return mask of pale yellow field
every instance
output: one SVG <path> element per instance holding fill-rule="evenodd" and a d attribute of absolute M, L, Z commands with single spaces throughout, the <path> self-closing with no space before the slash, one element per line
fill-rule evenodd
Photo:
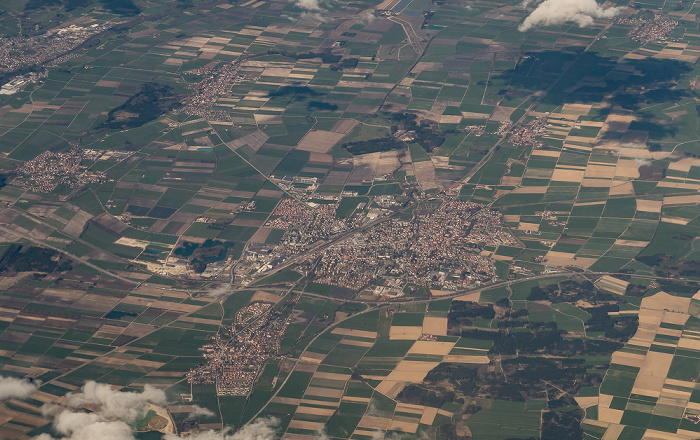
<path fill-rule="evenodd" d="M 561 153 L 561 151 L 557 150 L 556 151 L 552 150 L 545 150 L 537 149 L 532 151 L 531 155 L 536 156 L 555 157 L 559 157 Z"/>
<path fill-rule="evenodd" d="M 337 402 L 331 401 L 325 401 L 317 400 L 306 398 L 302 399 L 300 403 L 306 405 L 323 406 L 337 408 L 338 404 Z"/>
<path fill-rule="evenodd" d="M 615 243 L 613 244 L 618 245 L 630 246 L 641 247 L 646 247 L 649 243 L 650 242 L 646 241 L 626 240 L 622 239 L 616 239 Z"/>
<path fill-rule="evenodd" d="M 587 115 L 593 106 L 589 104 L 578 104 L 568 103 L 563 105 L 562 112 L 567 113 L 581 115 Z"/>
<path fill-rule="evenodd" d="M 661 212 L 662 203 L 661 201 L 637 199 L 637 211 L 654 212 Z"/>
<path fill-rule="evenodd" d="M 447 335 L 447 318 L 437 317 L 425 317 L 423 322 L 422 333 L 425 334 L 429 334 L 445 336 Z"/>
<path fill-rule="evenodd" d="M 377 339 L 377 332 L 358 330 L 354 329 L 340 328 L 336 328 L 331 331 L 331 333 L 341 335 L 352 336 L 371 339 Z"/>
<path fill-rule="evenodd" d="M 547 168 L 527 168 L 525 172 L 523 177 L 527 178 L 531 178 L 548 179 L 553 175 L 554 170 Z"/>
<path fill-rule="evenodd" d="M 331 130 L 332 132 L 346 135 L 350 133 L 360 123 L 353 119 L 340 119 L 334 126 Z"/>
<path fill-rule="evenodd" d="M 539 227 L 540 225 L 536 223 L 532 223 L 520 222 L 517 229 L 525 231 L 527 230 L 532 231 L 539 231 Z"/>
<path fill-rule="evenodd" d="M 554 171 L 551 177 L 551 181 L 576 182 L 581 182 L 584 176 L 585 171 L 581 170 L 564 169 L 558 168 L 554 170 Z"/>
<path fill-rule="evenodd" d="M 696 195 L 678 196 L 665 196 L 663 202 L 664 206 L 685 205 L 697 204 L 700 203 L 700 195 Z"/>
<path fill-rule="evenodd" d="M 512 192 L 515 194 L 545 194 L 547 191 L 548 187 L 546 186 L 527 186 L 523 187 L 517 188 Z"/>
<path fill-rule="evenodd" d="M 472 293 L 454 298 L 454 300 L 460 301 L 464 301 L 479 302 L 481 292 L 476 292 Z"/>
<path fill-rule="evenodd" d="M 420 420 L 420 423 L 423 424 L 432 425 L 434 419 L 437 414 L 438 408 L 426 407 Z"/>
<path fill-rule="evenodd" d="M 399 412 L 403 412 L 417 414 L 422 414 L 425 408 L 424 406 L 405 403 L 398 403 L 396 407 L 395 411 Z"/>
<path fill-rule="evenodd" d="M 641 394 L 658 398 L 661 392 L 673 358 L 673 354 L 653 351 L 649 351 L 646 356 L 644 361 L 641 366 L 633 388 L 632 393 Z"/>
<path fill-rule="evenodd" d="M 515 186 L 520 185 L 522 181 L 522 177 L 508 176 L 503 176 L 501 179 L 501 183 L 502 185 L 511 186 Z"/>
<path fill-rule="evenodd" d="M 314 363 L 306 362 L 299 362 L 296 368 L 295 369 L 296 371 L 309 372 L 313 373 L 317 370 L 318 366 L 314 361 Z"/>
<path fill-rule="evenodd" d="M 690 219 L 678 218 L 679 217 L 662 216 L 660 221 L 663 222 L 675 224 L 686 225 L 690 222 Z"/>
<path fill-rule="evenodd" d="M 451 295 L 455 293 L 454 291 L 446 290 L 429 289 L 432 296 L 438 296 L 436 297 Z"/>
<path fill-rule="evenodd" d="M 334 380 L 345 381 L 349 380 L 352 376 L 348 374 L 344 374 L 325 372 L 316 372 L 314 375 L 315 378 L 326 379 Z"/>
<path fill-rule="evenodd" d="M 302 406 L 296 408 L 296 413 L 316 415 L 329 417 L 335 413 L 336 409 L 334 408 L 321 408 Z"/>
<path fill-rule="evenodd" d="M 386 430 L 391 422 L 392 419 L 383 417 L 378 417 L 365 415 L 358 424 L 358 428 L 367 428 L 375 430 L 379 429 Z"/>
<path fill-rule="evenodd" d="M 339 342 L 340 344 L 356 346 L 365 347 L 372 347 L 374 344 L 374 342 L 368 341 L 360 341 L 354 340 L 344 339 Z"/>
<path fill-rule="evenodd" d="M 292 420 L 288 426 L 290 428 L 307 430 L 311 431 L 315 431 L 320 429 L 323 427 L 323 423 L 317 422 L 313 422 L 298 420 Z"/>
<path fill-rule="evenodd" d="M 574 266 L 588 268 L 598 260 L 595 258 L 584 258 L 580 257 L 573 261 L 575 254 L 555 251 L 549 251 L 546 255 L 548 265 L 561 266 Z"/>
<path fill-rule="evenodd" d="M 348 396 L 343 396 L 342 400 L 346 401 L 362 403 L 369 403 L 371 399 L 369 398 L 364 397 Z"/>
<path fill-rule="evenodd" d="M 324 397 L 341 398 L 343 393 L 342 389 L 337 390 L 335 389 L 322 388 L 314 387 L 307 387 L 305 395 L 318 396 Z"/>
<path fill-rule="evenodd" d="M 317 353 L 311 352 L 306 352 L 301 358 L 301 360 L 318 364 L 324 359 L 326 355 L 324 354 Z"/>
<path fill-rule="evenodd" d="M 336 133 L 328 131 L 318 130 L 316 131 L 310 131 L 299 143 L 296 148 L 299 150 L 322 153 L 328 153 L 336 143 L 342 139 L 345 135 L 341 133 Z"/>
<path fill-rule="evenodd" d="M 491 360 L 485 355 L 481 356 L 477 355 L 448 355 L 444 358 L 444 362 L 456 363 L 469 364 L 488 364 Z"/>
<path fill-rule="evenodd" d="M 608 179 L 584 178 L 580 184 L 584 187 L 589 187 L 608 188 L 617 183 L 617 182 Z M 592 204 L 597 204 L 596 202 Z"/>
<path fill-rule="evenodd" d="M 643 309 L 674 312 L 679 313 L 687 313 L 689 308 L 691 299 L 670 295 L 665 292 L 661 291 L 652 296 L 646 297 L 642 300 L 641 307 Z"/>
<path fill-rule="evenodd" d="M 389 430 L 410 433 L 415 433 L 418 427 L 418 423 L 407 422 L 395 420 L 392 420 L 389 426 Z"/>
<path fill-rule="evenodd" d="M 610 166 L 606 165 L 595 165 L 589 164 L 586 168 L 585 177 L 590 178 L 598 178 L 611 179 L 615 176 L 615 172 L 616 168 L 614 165 Z"/>
<path fill-rule="evenodd" d="M 634 179 L 639 178 L 639 173 L 638 169 L 640 165 L 640 163 L 634 160 L 624 159 L 619 159 L 615 171 L 615 176 L 618 178 L 629 178 Z"/>
<path fill-rule="evenodd" d="M 416 341 L 413 345 L 408 352 L 409 354 L 413 353 L 422 354 L 443 355 L 447 355 L 451 351 L 455 344 L 454 342 L 423 341 Z M 444 319 L 446 324 L 447 318 L 436 318 L 439 319 Z"/>
<path fill-rule="evenodd" d="M 251 303 L 253 301 L 260 301 L 265 302 L 276 303 L 280 298 L 278 295 L 260 290 L 258 292 L 257 290 L 251 299 Z"/>

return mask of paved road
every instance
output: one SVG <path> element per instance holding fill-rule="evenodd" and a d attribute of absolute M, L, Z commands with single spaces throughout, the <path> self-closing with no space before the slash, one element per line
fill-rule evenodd
<path fill-rule="evenodd" d="M 391 306 L 396 303 L 429 303 L 433 301 L 439 301 L 474 292 L 488 288 L 493 288 L 507 286 L 525 281 L 543 279 L 577 274 L 582 275 L 596 276 L 611 275 L 630 275 L 628 274 L 609 272 L 590 272 L 564 271 L 555 273 L 506 281 L 473 288 L 468 290 L 456 292 L 454 294 L 445 296 L 420 299 L 410 298 L 387 301 L 372 301 L 350 300 L 344 302 L 363 303 L 369 307 L 365 310 L 335 321 L 331 324 L 323 329 L 313 337 L 299 356 L 295 360 L 294 365 L 285 379 L 282 383 L 269 399 L 268 404 L 276 397 L 290 378 L 291 374 L 297 366 L 301 359 L 316 340 L 322 335 L 336 327 L 347 319 L 385 307 Z M 329 300 L 329 297 L 317 294 L 295 290 L 292 290 L 292 292 L 315 298 Z M 637 275 L 633 275 L 638 278 L 653 279 L 675 280 L 672 278 Z M 267 404 L 254 415 L 246 425 L 250 423 L 258 417 L 264 410 Z"/>
<path fill-rule="evenodd" d="M 414 207 L 415 203 L 411 203 L 399 211 L 398 211 L 370 222 L 364 225 L 341 233 L 328 239 L 322 240 L 309 249 L 290 258 L 280 265 L 269 271 L 264 273 L 262 279 L 276 273 L 304 260 L 314 253 L 319 252 L 337 243 L 346 239 L 355 234 L 389 220 Z"/>
<path fill-rule="evenodd" d="M 138 281 L 124 277 L 96 265 L 92 263 L 83 257 L 79 257 L 63 249 L 56 247 L 41 240 L 32 237 L 28 235 L 23 235 L 8 228 L 0 225 L 0 231 L 13 235 L 21 239 L 27 240 L 44 247 L 54 250 L 63 254 L 74 260 L 78 261 L 87 266 L 111 277 L 129 283 L 136 285 L 141 284 L 141 281 Z"/>

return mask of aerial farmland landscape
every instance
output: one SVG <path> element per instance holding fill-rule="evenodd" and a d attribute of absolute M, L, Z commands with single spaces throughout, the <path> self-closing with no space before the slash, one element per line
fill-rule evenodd
<path fill-rule="evenodd" d="M 700 0 L 87 0 L 5 0 L 0 3 L 0 439 L 7 440 L 363 440 L 700 440 Z"/>

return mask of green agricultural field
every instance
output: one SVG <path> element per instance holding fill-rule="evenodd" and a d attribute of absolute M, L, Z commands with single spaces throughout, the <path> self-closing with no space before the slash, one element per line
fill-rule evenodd
<path fill-rule="evenodd" d="M 193 417 L 200 428 L 244 437 L 243 424 L 279 420 L 271 437 L 434 439 L 470 435 L 475 439 L 542 438 L 629 439 L 700 428 L 685 417 L 700 400 L 693 388 L 700 376 L 692 343 L 696 330 L 700 220 L 697 152 L 700 120 L 696 99 L 698 29 L 693 2 L 652 0 L 598 5 L 605 13 L 538 20 L 543 3 L 404 0 L 368 17 L 380 2 L 210 2 L 206 0 L 8 0 L 0 8 L 0 53 L 9 54 L 0 74 L 0 197 L 3 203 L 0 233 L 0 379 L 30 377 L 45 395 L 9 396 L 0 426 L 0 439 L 53 434 L 54 415 L 38 416 L 43 401 L 62 401 L 92 379 L 118 392 L 141 392 L 147 383 L 164 392 L 176 424 L 190 417 L 189 404 L 212 411 Z M 242 368 L 254 376 L 243 396 L 221 393 L 221 376 L 190 384 L 206 353 L 227 348 L 224 342 L 272 318 L 256 350 L 270 342 L 268 358 Z M 671 364 L 660 400 L 631 392 L 646 367 L 621 366 L 635 355 L 659 356 Z M 661 290 L 670 310 L 656 329 L 642 312 Z M 607 273 L 630 283 L 624 296 L 597 289 L 598 279 Z M 600 396 L 619 417 L 619 428 L 605 427 L 604 403 L 578 399 Z M 641 326 L 654 339 L 649 347 L 630 344 Z M 131 426 L 145 431 L 154 413 L 143 411 Z M 690 402 L 667 404 L 667 393 L 688 394 Z M 118 421 L 97 405 L 89 405 L 96 417 Z M 690 302 L 687 322 L 670 319 Z M 132 432 L 138 438 L 157 439 L 160 433 Z M 247 324 L 233 325 L 244 307 Z M 442 200 L 452 208 L 436 212 Z M 653 26 L 653 41 L 643 40 Z"/>
<path fill-rule="evenodd" d="M 469 418 L 468 425 L 473 434 L 479 438 L 488 439 L 506 439 L 515 436 L 534 436 L 539 435 L 540 419 L 540 411 L 528 411 L 523 403 L 517 402 L 510 402 L 494 400 L 490 402 L 491 407 L 487 409 L 483 409 L 478 413 Z"/>

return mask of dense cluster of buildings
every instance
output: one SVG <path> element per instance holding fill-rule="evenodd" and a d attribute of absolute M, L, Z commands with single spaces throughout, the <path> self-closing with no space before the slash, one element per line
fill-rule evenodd
<path fill-rule="evenodd" d="M 285 234 L 275 252 L 279 254 L 294 255 L 307 250 L 315 243 L 332 235 L 348 230 L 353 224 L 336 217 L 337 203 L 329 204 L 320 204 L 312 209 L 299 203 L 293 199 L 287 198 L 280 202 L 273 213 L 273 219 L 268 222 L 266 226 L 285 230 Z"/>
<path fill-rule="evenodd" d="M 46 193 L 52 192 L 57 186 L 62 184 L 71 188 L 90 183 L 102 183 L 105 179 L 105 174 L 101 172 L 92 172 L 82 165 L 82 160 L 96 160 L 95 155 L 80 148 L 75 147 L 64 153 L 56 153 L 49 151 L 45 151 L 33 159 L 18 166 L 14 171 L 16 176 L 13 180 L 12 184 L 37 192 Z"/>
<path fill-rule="evenodd" d="M 205 76 L 202 80 L 189 86 L 194 92 L 187 100 L 181 111 L 185 112 L 186 114 L 199 116 L 207 120 L 226 121 L 231 121 L 230 114 L 226 111 L 214 109 L 213 107 L 218 98 L 230 94 L 233 85 L 241 80 L 239 73 L 242 61 L 238 60 L 230 64 L 225 64 L 221 66 L 203 67 L 185 72 L 187 73 Z"/>
<path fill-rule="evenodd" d="M 547 118 L 546 116 L 540 116 L 524 125 L 517 125 L 512 128 L 508 127 L 509 129 L 507 136 L 507 141 L 514 145 L 519 146 L 534 145 L 535 148 L 541 148 L 544 144 L 535 138 L 544 134 L 546 130 Z"/>
<path fill-rule="evenodd" d="M 48 76 L 48 71 L 44 70 L 43 72 L 31 72 L 26 74 L 18 75 L 14 77 L 8 82 L 4 84 L 0 88 L 0 95 L 8 95 L 16 93 L 22 90 L 28 84 L 36 82 L 45 78 Z"/>
<path fill-rule="evenodd" d="M 16 37 L 0 37 L 0 73 L 11 72 L 26 66 L 38 65 L 56 58 L 75 48 L 92 36 L 110 27 L 110 23 L 106 22 L 85 27 L 72 25 L 65 28 L 50 31 L 42 35 L 30 38 Z"/>
<path fill-rule="evenodd" d="M 481 204 L 462 201 L 453 197 L 442 197 L 435 208 L 418 210 L 412 220 L 391 219 L 360 233 L 351 239 L 331 247 L 323 252 L 314 272 L 314 281 L 358 290 L 379 279 L 389 282 L 396 279 L 407 282 L 431 286 L 438 285 L 447 290 L 491 281 L 496 274 L 492 259 L 481 255 L 484 246 L 502 244 L 511 245 L 516 243 L 516 239 L 502 226 L 501 214 Z"/>
<path fill-rule="evenodd" d="M 655 14 L 653 19 L 635 18 L 621 18 L 617 20 L 618 24 L 631 25 L 635 26 L 630 32 L 630 38 L 640 43 L 644 44 L 649 42 L 669 40 L 672 35 L 674 30 L 678 25 L 678 21 L 662 14 Z"/>
<path fill-rule="evenodd" d="M 270 303 L 259 302 L 255 302 L 243 308 L 236 313 L 234 323 L 237 325 L 243 325 L 258 318 L 264 314 L 271 307 Z"/>
<path fill-rule="evenodd" d="M 278 357 L 281 340 L 290 321 L 290 317 L 283 318 L 277 311 L 267 312 L 272 305 L 256 302 L 245 307 L 237 313 L 235 322 L 225 330 L 211 337 L 209 343 L 202 348 L 207 362 L 190 370 L 187 376 L 191 384 L 214 384 L 218 395 L 227 395 L 246 396 L 251 392 L 258 376 L 267 360 Z"/>
<path fill-rule="evenodd" d="M 548 222 L 549 225 L 554 226 L 566 226 L 567 222 L 558 219 L 557 215 L 568 216 L 568 212 L 556 211 L 539 211 L 535 212 L 535 216 L 541 216 L 543 220 Z"/>

